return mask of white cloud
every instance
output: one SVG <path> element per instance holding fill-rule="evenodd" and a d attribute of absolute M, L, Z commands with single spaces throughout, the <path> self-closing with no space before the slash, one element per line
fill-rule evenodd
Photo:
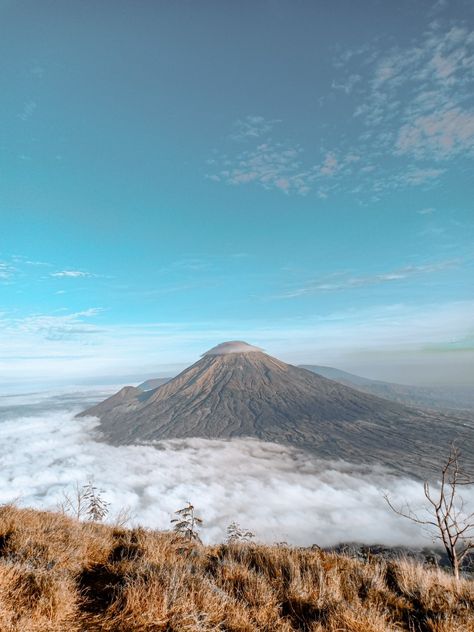
<path fill-rule="evenodd" d="M 59 271 L 51 274 L 50 276 L 55 277 L 79 278 L 91 277 L 96 276 L 88 272 L 77 270 L 62 270 L 64 271 Z"/>
<path fill-rule="evenodd" d="M 209 180 L 235 185 L 257 184 L 267 189 L 276 189 L 286 194 L 295 193 L 301 195 L 306 195 L 315 190 L 320 198 L 326 198 L 329 192 L 337 186 L 332 182 L 334 175 L 348 175 L 353 172 L 355 163 L 359 162 L 361 158 L 355 151 L 348 152 L 344 155 L 337 155 L 333 151 L 325 152 L 320 163 L 304 163 L 304 150 L 298 146 L 268 138 L 263 142 L 253 143 L 246 149 L 236 154 L 224 154 L 208 163 L 217 168 L 217 172 L 205 175 Z"/>
<path fill-rule="evenodd" d="M 278 189 L 284 193 L 295 192 L 303 195 L 308 192 L 314 175 L 302 167 L 300 156 L 302 150 L 298 147 L 292 147 L 284 144 L 268 141 L 247 149 L 233 157 L 223 156 L 221 162 L 221 169 L 215 174 L 209 175 L 212 179 L 234 185 L 253 183 L 258 184 L 266 189 Z"/>
<path fill-rule="evenodd" d="M 236 121 L 233 126 L 233 131 L 230 136 L 231 140 L 242 141 L 252 139 L 256 139 L 266 135 L 271 132 L 275 125 L 281 123 L 281 121 L 277 119 L 269 120 L 261 116 L 249 115 L 244 118 Z"/>
<path fill-rule="evenodd" d="M 368 55 L 367 46 L 338 59 L 336 68 L 346 68 L 346 76 L 351 77 L 356 70 L 363 79 L 355 85 L 354 93 L 354 129 L 358 123 L 363 126 L 356 142 L 351 141 L 363 159 L 359 166 L 358 192 L 371 190 L 378 194 L 394 189 L 432 184 L 448 169 L 438 165 L 460 156 L 470 158 L 474 157 L 474 112 L 472 108 L 472 91 L 474 87 L 474 32 L 462 24 L 451 25 L 440 19 L 430 24 L 426 31 L 408 46 L 403 47 L 396 45 L 383 51 L 380 41 L 372 46 Z M 363 172 L 366 165 L 378 166 L 368 175 Z M 407 170 L 405 165 L 407 156 L 416 162 Z M 336 145 L 335 153 L 341 153 L 343 148 Z M 340 171 L 339 178 L 345 178 L 346 172 Z M 344 76 L 337 81 L 344 84 Z"/>
<path fill-rule="evenodd" d="M 322 175 L 331 176 L 335 174 L 340 169 L 340 165 L 337 158 L 333 152 L 329 152 L 326 156 L 320 168 L 320 172 Z"/>
<path fill-rule="evenodd" d="M 279 298 L 295 298 L 314 294 L 319 292 L 338 291 L 377 285 L 382 283 L 402 280 L 429 273 L 434 273 L 455 267 L 460 264 L 460 260 L 449 260 L 419 265 L 409 265 L 387 272 L 361 276 L 350 276 L 343 274 L 334 274 L 326 278 L 313 280 L 303 286 L 290 290 L 280 295 Z"/>
<path fill-rule="evenodd" d="M 390 191 L 412 187 L 434 186 L 448 168 L 439 164 L 461 156 L 473 158 L 474 154 L 474 111 L 472 107 L 472 91 L 474 87 L 474 33 L 463 24 L 452 24 L 440 19 L 434 22 L 409 45 L 385 47 L 381 40 L 337 55 L 335 63 L 336 72 L 332 82 L 332 100 L 342 93 L 352 96 L 354 118 L 351 132 L 334 141 L 333 146 L 318 147 L 316 155 L 310 156 L 298 143 L 285 139 L 276 126 L 281 120 L 267 120 L 260 116 L 249 116 L 236 122 L 230 139 L 245 143 L 245 150 L 237 152 L 233 146 L 227 153 L 218 151 L 208 163 L 214 169 L 205 176 L 212 181 L 235 185 L 258 185 L 288 194 L 295 193 L 302 195 L 313 193 L 322 199 L 344 188 L 355 194 L 371 192 L 373 201 Z M 407 169 L 406 158 L 413 163 Z M 278 130 L 280 138 L 273 137 Z"/>
<path fill-rule="evenodd" d="M 430 167 L 432 168 L 419 168 L 412 166 L 408 168 L 396 178 L 394 182 L 412 186 L 417 186 L 436 181 L 445 171 L 445 169 Z"/>
<path fill-rule="evenodd" d="M 24 260 L 25 265 L 38 266 L 50 267 L 53 265 L 47 262 L 32 260 Z"/>
<path fill-rule="evenodd" d="M 95 326 L 86 322 L 86 319 L 96 316 L 103 311 L 101 308 L 90 308 L 86 310 L 65 314 L 56 314 L 48 315 L 38 314 L 19 319 L 6 319 L 0 320 L 0 331 L 3 331 L 7 335 L 32 336 L 52 341 L 62 341 L 72 339 L 78 339 L 83 340 L 86 335 L 88 337 L 101 331 Z"/>
<path fill-rule="evenodd" d="M 27 121 L 32 117 L 37 108 L 37 104 L 34 100 L 30 100 L 26 102 L 25 102 L 23 106 L 22 110 L 18 115 L 18 117 L 22 120 L 26 122 Z"/>
<path fill-rule="evenodd" d="M 7 280 L 11 278 L 14 274 L 15 272 L 15 268 L 7 262 L 1 261 L 0 262 L 0 281 L 3 280 Z"/>
<path fill-rule="evenodd" d="M 343 83 L 339 83 L 334 80 L 331 85 L 332 89 L 336 90 L 341 91 L 348 95 L 352 93 L 354 88 L 358 82 L 360 82 L 362 79 L 361 75 L 357 74 L 351 74 Z"/>
<path fill-rule="evenodd" d="M 396 145 L 397 151 L 401 154 L 413 153 L 417 158 L 424 158 L 432 156 L 438 159 L 448 158 L 457 154 L 469 152 L 474 148 L 474 112 L 463 111 L 459 108 L 452 109 L 421 116 L 415 118 L 400 129 Z"/>
<path fill-rule="evenodd" d="M 64 491 L 70 491 L 75 483 L 84 484 L 90 479 L 105 492 L 113 515 L 123 508 L 130 508 L 136 524 L 163 529 L 168 529 L 173 512 L 189 500 L 195 504 L 204 521 L 203 538 L 207 541 L 223 541 L 227 524 L 235 520 L 256 533 L 259 539 L 270 542 L 285 540 L 298 545 L 330 545 L 343 541 L 415 545 L 429 544 L 430 540 L 414 525 L 392 513 L 382 498 L 383 491 L 388 490 L 395 504 L 409 500 L 416 506 L 424 498 L 420 483 L 388 476 L 380 469 L 314 459 L 307 454 L 273 444 L 249 440 L 218 441 L 197 439 L 164 442 L 154 446 L 113 447 L 93 440 L 94 419 L 74 419 L 73 413 L 85 407 L 87 398 L 64 396 L 60 398 L 10 398 L 9 410 L 1 409 L 0 436 L 3 449 L 2 466 L 0 470 L 0 503 L 18 499 L 20 504 L 42 508 L 55 508 Z M 24 405 L 23 410 L 15 409 L 14 403 Z"/>

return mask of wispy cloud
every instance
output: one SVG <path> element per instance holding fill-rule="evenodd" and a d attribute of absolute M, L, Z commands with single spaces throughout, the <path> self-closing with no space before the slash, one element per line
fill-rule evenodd
<path fill-rule="evenodd" d="M 386 150 L 393 146 L 398 155 L 410 155 L 416 158 L 448 159 L 462 152 L 471 152 L 474 146 L 474 111 L 468 106 L 474 80 L 474 32 L 461 25 L 446 27 L 441 21 L 432 23 L 422 37 L 411 46 L 404 48 L 394 47 L 375 59 L 372 65 L 372 77 L 365 89 L 364 99 L 355 109 L 355 116 L 361 118 L 370 132 L 371 139 Z"/>
<path fill-rule="evenodd" d="M 321 165 L 319 173 L 332 179 L 332 190 L 348 189 L 357 194 L 373 192 L 376 199 L 390 191 L 412 187 L 435 186 L 450 167 L 449 161 L 459 157 L 474 158 L 474 113 L 472 95 L 474 84 L 474 32 L 461 23 L 449 23 L 440 17 L 407 46 L 396 45 L 387 48 L 381 40 L 338 54 L 335 63 L 335 78 L 332 84 L 333 90 L 351 94 L 351 101 L 346 100 L 353 113 L 351 133 L 334 140 L 333 149 L 328 152 L 333 158 L 331 163 Z M 341 167 L 338 155 L 358 154 L 360 160 L 349 169 Z"/>
<path fill-rule="evenodd" d="M 251 183 L 256 183 L 267 189 L 277 189 L 285 193 L 296 192 L 303 195 L 310 191 L 310 183 L 314 176 L 311 172 L 304 169 L 300 161 L 301 148 L 290 146 L 280 142 L 273 142 L 269 140 L 245 150 L 233 157 L 223 156 L 221 162 L 221 169 L 210 176 L 214 181 L 223 182 L 233 185 L 239 185 Z"/>
<path fill-rule="evenodd" d="M 11 278 L 14 274 L 15 273 L 15 269 L 12 265 L 7 262 L 3 261 L 0 261 L 0 281 L 3 280 L 7 280 Z"/>
<path fill-rule="evenodd" d="M 438 303 L 419 305 L 394 304 L 355 309 L 350 307 L 300 319 L 286 319 L 222 320 L 210 321 L 134 324 L 107 324 L 106 319 L 101 317 L 100 327 L 96 324 L 97 310 L 65 313 L 39 314 L 22 318 L 5 313 L 0 319 L 0 382 L 4 391 L 12 390 L 10 385 L 45 382 L 62 383 L 79 379 L 101 379 L 105 376 L 164 371 L 178 365 L 182 368 L 199 358 L 204 351 L 222 341 L 241 339 L 261 347 L 271 354 L 293 363 L 323 363 L 336 366 L 356 352 L 367 358 L 367 354 L 374 353 L 383 360 L 389 351 L 411 358 L 419 363 L 411 374 L 414 380 L 435 370 L 436 358 L 431 354 L 428 361 L 419 355 L 420 346 L 457 340 L 472 334 L 474 301 Z M 457 374 L 453 365 L 450 380 L 456 374 L 462 384 L 467 370 L 464 366 Z M 319 279 L 319 283 L 335 283 L 334 279 Z M 446 376 L 446 360 L 444 356 L 442 375 Z M 464 354 L 463 363 L 473 362 L 471 358 Z M 404 274 L 397 270 L 388 274 Z"/>
<path fill-rule="evenodd" d="M 460 265 L 460 261 L 456 259 L 417 265 L 409 265 L 395 269 L 391 271 L 368 275 L 353 276 L 343 273 L 335 273 L 325 278 L 313 279 L 301 286 L 280 294 L 277 298 L 281 298 L 288 299 L 311 295 L 322 292 L 330 292 L 346 290 L 400 281 L 419 276 L 425 274 L 434 273 L 453 268 Z"/>
<path fill-rule="evenodd" d="M 428 168 L 421 168 L 414 166 L 410 166 L 406 170 L 394 178 L 394 183 L 401 183 L 405 185 L 414 186 L 423 185 L 437 180 L 445 171 L 445 169 L 432 167 Z"/>
<path fill-rule="evenodd" d="M 187 272 L 199 272 L 207 270 L 211 267 L 211 263 L 208 258 L 196 257 L 189 257 L 173 261 L 159 269 L 158 272 L 163 274 Z"/>
<path fill-rule="evenodd" d="M 270 190 L 306 195 L 312 193 L 323 199 L 338 191 L 349 191 L 354 194 L 370 193 L 375 200 L 388 192 L 411 187 L 431 187 L 437 185 L 450 167 L 449 161 L 457 157 L 474 158 L 474 111 L 472 103 L 472 91 L 474 87 L 474 33 L 462 24 L 450 24 L 440 19 L 432 22 L 424 32 L 408 46 L 386 46 L 380 41 L 338 55 L 331 87 L 333 98 L 344 98 L 345 108 L 352 108 L 351 130 L 311 150 L 300 143 L 292 141 L 281 121 L 257 116 L 250 116 L 235 122 L 229 140 L 235 144 L 224 151 L 216 151 L 214 158 L 207 163 L 213 169 L 206 175 L 210 180 L 231 185 L 258 185 Z"/>
<path fill-rule="evenodd" d="M 21 120 L 26 122 L 27 121 L 32 117 L 37 108 L 37 104 L 35 100 L 30 100 L 26 102 L 25 102 L 21 111 L 18 115 L 18 116 Z"/>
<path fill-rule="evenodd" d="M 424 158 L 432 156 L 438 159 L 448 158 L 460 153 L 469 152 L 474 148 L 474 112 L 463 111 L 459 108 L 452 109 L 420 116 L 414 118 L 400 129 L 396 143 L 396 149 L 399 154 L 413 153 L 417 158 Z"/>
<path fill-rule="evenodd" d="M 16 254 L 11 257 L 11 259 L 14 263 L 20 265 L 37 266 L 52 267 L 51 263 L 40 260 L 33 260 L 21 255 Z"/>
<path fill-rule="evenodd" d="M 348 95 L 352 93 L 356 84 L 362 80 L 362 76 L 356 73 L 351 75 L 343 82 L 339 83 L 334 79 L 330 87 L 334 90 L 341 91 Z"/>
<path fill-rule="evenodd" d="M 78 270 L 64 270 L 62 271 L 55 272 L 49 275 L 53 277 L 72 278 L 85 278 L 97 276 L 89 272 Z"/>
<path fill-rule="evenodd" d="M 281 123 L 281 120 L 275 119 L 266 119 L 261 116 L 249 115 L 244 118 L 237 120 L 234 124 L 230 137 L 232 140 L 241 141 L 251 139 L 257 139 L 267 135 L 271 132 L 275 125 Z"/>
<path fill-rule="evenodd" d="M 22 319 L 4 320 L 2 324 L 6 330 L 21 332 L 25 335 L 33 334 L 50 341 L 62 341 L 74 339 L 81 339 L 100 333 L 100 330 L 94 325 L 87 322 L 87 320 L 100 314 L 104 309 L 95 307 L 80 311 L 63 314 L 55 314 L 49 315 L 39 314 L 26 317 Z"/>
<path fill-rule="evenodd" d="M 214 167 L 214 173 L 207 173 L 207 178 L 216 182 L 221 182 L 235 186 L 239 185 L 256 184 L 268 190 L 274 189 L 286 194 L 295 193 L 303 196 L 313 191 L 323 198 L 335 187 L 334 176 L 351 175 L 355 165 L 361 158 L 356 152 L 351 151 L 344 154 L 333 151 L 322 152 L 318 161 L 309 161 L 302 147 L 282 139 L 275 140 L 269 136 L 261 142 L 266 129 L 270 130 L 272 126 L 261 125 L 259 133 L 240 136 L 239 140 L 246 140 L 247 148 L 220 154 L 208 161 L 208 165 Z"/>

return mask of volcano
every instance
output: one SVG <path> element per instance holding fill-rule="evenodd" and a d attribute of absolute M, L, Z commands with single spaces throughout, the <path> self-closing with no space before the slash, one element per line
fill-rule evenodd
<path fill-rule="evenodd" d="M 474 428 L 472 419 L 419 410 L 362 392 L 307 370 L 283 362 L 244 342 L 233 341 L 220 344 L 204 354 L 200 360 L 166 383 L 145 392 L 141 388 L 128 386 L 103 402 L 79 414 L 100 418 L 99 429 L 104 439 L 114 445 L 146 443 L 169 439 L 197 437 L 212 439 L 229 439 L 237 437 L 250 437 L 300 448 L 327 460 L 340 459 L 358 464 L 380 464 L 400 474 L 422 477 L 435 473 L 451 441 L 458 440 L 470 465 L 474 464 Z"/>

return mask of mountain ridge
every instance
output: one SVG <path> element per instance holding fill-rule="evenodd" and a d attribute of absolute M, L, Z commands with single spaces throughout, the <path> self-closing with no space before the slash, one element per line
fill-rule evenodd
<path fill-rule="evenodd" d="M 319 365 L 299 365 L 300 367 L 341 383 L 356 388 L 361 391 L 410 406 L 434 409 L 467 410 L 474 410 L 474 383 L 472 387 L 454 385 L 450 386 L 416 386 L 367 378 L 332 367 Z"/>

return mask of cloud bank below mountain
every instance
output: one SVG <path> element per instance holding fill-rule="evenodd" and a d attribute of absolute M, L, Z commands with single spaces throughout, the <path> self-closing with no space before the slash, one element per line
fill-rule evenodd
<path fill-rule="evenodd" d="M 4 448 L 0 472 L 0 502 L 17 501 L 20 505 L 54 509 L 65 491 L 71 491 L 75 483 L 83 484 L 91 480 L 104 491 L 113 515 L 125 508 L 130 510 L 134 523 L 166 530 L 173 512 L 189 500 L 193 502 L 204 520 L 203 540 L 210 542 L 224 540 L 226 527 L 233 519 L 255 532 L 259 540 L 271 542 L 284 540 L 298 545 L 318 544 L 324 546 L 344 541 L 428 546 L 431 540 L 415 526 L 391 513 L 381 495 L 388 489 L 395 504 L 407 500 L 417 506 L 422 500 L 421 486 L 418 482 L 392 477 L 383 472 L 341 462 L 326 462 L 312 459 L 306 454 L 272 444 L 249 440 L 218 441 L 198 439 L 162 442 L 154 446 L 113 447 L 93 440 L 95 419 L 74 419 L 74 413 L 85 404 L 85 396 L 43 397 L 3 398 L 0 413 L 0 439 Z"/>

